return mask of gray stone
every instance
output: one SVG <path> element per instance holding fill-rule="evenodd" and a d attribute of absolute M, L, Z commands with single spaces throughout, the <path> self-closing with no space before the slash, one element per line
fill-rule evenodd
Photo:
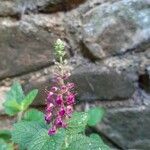
<path fill-rule="evenodd" d="M 77 89 L 78 95 L 78 99 L 81 101 L 103 100 L 121 100 L 126 99 L 132 96 L 134 92 L 134 82 L 130 79 L 125 76 L 127 75 L 122 74 L 118 74 L 117 72 L 110 70 L 103 70 L 102 68 L 95 65 L 92 65 L 88 64 L 85 66 L 77 67 L 74 72 L 71 78 L 72 81 L 75 82 Z"/>
<path fill-rule="evenodd" d="M 13 16 L 11 17 L 16 16 L 17 16 L 17 8 L 16 10 L 14 0 L 9 1 L 1 0 L 0 3 L 0 17 Z"/>
<path fill-rule="evenodd" d="M 118 2 L 112 3 L 105 3 L 96 7 L 89 11 L 85 14 L 83 14 L 83 39 L 82 41 L 86 48 L 87 53 L 89 53 L 94 56 L 93 57 L 101 59 L 109 56 L 122 54 L 126 52 L 126 51 L 130 51 L 138 49 L 139 51 L 146 50 L 148 46 L 149 48 L 150 30 L 150 17 L 149 19 L 150 13 L 150 8 L 149 10 L 150 5 L 149 1 L 137 0 L 123 0 Z M 142 49 L 140 48 L 138 47 L 142 47 Z"/>
<path fill-rule="evenodd" d="M 64 34 L 64 30 L 63 27 L 60 27 L 61 21 L 61 15 L 60 18 L 60 22 L 56 21 L 55 16 L 50 16 L 37 15 L 33 16 L 24 16 L 23 20 L 19 21 L 12 20 L 8 19 L 1 19 L 0 22 L 0 67 L 1 71 L 0 74 L 0 78 L 4 78 L 36 70 L 49 65 L 52 64 L 54 58 L 53 51 L 53 45 L 56 40 L 57 39 Z"/>
<path fill-rule="evenodd" d="M 149 119 L 150 113 L 150 109 L 148 105 L 148 107 L 142 106 L 138 106 L 140 107 L 122 108 L 116 108 L 108 110 L 105 117 L 104 118 L 103 122 L 97 126 L 97 129 L 101 131 L 107 138 L 111 139 L 111 141 L 123 149 L 131 149 L 146 150 L 150 149 L 150 133 L 149 135 L 150 128 L 149 123 L 150 125 L 150 117 Z"/>
<path fill-rule="evenodd" d="M 0 16 L 9 16 L 18 17 L 24 15 L 24 14 L 41 12 L 44 13 L 49 13 L 61 11 L 66 11 L 76 7 L 80 4 L 87 0 L 75 0 L 77 1 L 71 0 L 13 0 L 9 1 L 1 0 L 0 11 Z"/>

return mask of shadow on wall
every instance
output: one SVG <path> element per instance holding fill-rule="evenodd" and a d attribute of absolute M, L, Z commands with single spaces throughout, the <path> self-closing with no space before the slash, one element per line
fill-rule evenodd
<path fill-rule="evenodd" d="M 26 13 L 24 14 L 28 13 L 33 12 L 50 13 L 54 13 L 60 11 L 68 11 L 79 6 L 81 4 L 85 2 L 87 0 L 43 0 L 41 3 L 41 0 L 21 0 L 17 2 L 16 1 L 16 6 L 18 10 L 18 12 L 20 15 Z"/>

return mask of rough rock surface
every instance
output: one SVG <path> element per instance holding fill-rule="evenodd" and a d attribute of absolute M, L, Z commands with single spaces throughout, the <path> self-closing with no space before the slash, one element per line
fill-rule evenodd
<path fill-rule="evenodd" d="M 5 18 L 0 20 L 0 66 L 1 70 L 0 74 L 0 78 L 4 78 L 16 75 L 21 74 L 24 72 L 27 72 L 31 70 L 37 70 L 37 69 L 42 67 L 47 66 L 53 62 L 53 48 L 52 50 L 53 45 L 52 45 L 55 40 L 60 37 L 63 36 L 63 27 L 59 28 L 60 24 L 51 16 L 46 16 L 40 15 L 34 16 L 30 15 L 32 16 L 25 16 L 23 20 L 19 21 L 17 21 Z"/>
<path fill-rule="evenodd" d="M 144 50 L 149 46 L 150 32 L 149 28 L 150 20 L 150 14 L 148 6 L 148 1 L 137 0 L 133 1 L 123 0 L 125 1 L 120 1 L 112 4 L 108 3 L 98 6 L 84 14 L 83 17 L 83 42 L 85 46 L 93 56 L 93 57 L 101 59 L 112 55 L 115 55 L 124 53 L 128 51 L 132 51 L 134 49 L 138 49 L 138 47 L 140 47 L 140 51 Z"/>
<path fill-rule="evenodd" d="M 131 97 L 133 94 L 135 90 L 134 85 L 132 79 L 130 79 L 126 77 L 122 74 L 120 74 L 112 70 L 106 69 L 101 69 L 103 68 L 95 65 L 89 65 L 87 64 L 83 66 L 79 66 L 78 68 L 74 69 L 74 71 L 72 75 L 71 80 L 76 84 L 78 96 L 77 96 L 80 101 L 84 101 L 103 100 L 117 100 L 115 99 L 123 100 Z"/>
<path fill-rule="evenodd" d="M 149 134 L 149 117 L 150 113 L 149 109 L 150 103 L 150 1 L 148 0 L 59 0 L 0 0 L 0 114 L 4 114 L 2 106 L 4 99 L 5 91 L 9 90 L 10 86 L 14 80 L 19 80 L 26 92 L 33 88 L 38 88 L 40 92 L 34 104 L 39 106 L 44 104 L 45 94 L 45 88 L 48 88 L 51 83 L 52 72 L 54 68 L 53 61 L 53 43 L 57 38 L 61 38 L 66 44 L 66 48 L 70 64 L 74 69 L 71 79 L 76 83 L 78 92 L 77 103 L 80 109 L 90 105 L 103 106 L 107 108 L 108 112 L 101 125 L 97 127 L 98 132 L 103 132 L 106 139 L 109 139 L 114 147 L 122 149 L 140 149 L 145 150 L 150 149 Z M 9 121 L 10 119 L 3 118 L 0 124 L 0 128 L 4 128 L 4 124 L 8 123 L 8 129 L 13 121 Z"/>
<path fill-rule="evenodd" d="M 149 143 L 150 135 L 148 131 L 150 130 L 150 128 L 149 123 L 150 125 L 150 119 L 149 117 L 150 111 L 149 107 L 141 106 L 142 107 L 128 108 L 118 108 L 108 110 L 107 114 L 104 119 L 102 123 L 98 126 L 97 125 L 97 129 L 101 131 L 104 135 L 110 139 L 120 147 L 123 149 L 137 149 L 146 150 L 150 148 L 150 141 Z"/>

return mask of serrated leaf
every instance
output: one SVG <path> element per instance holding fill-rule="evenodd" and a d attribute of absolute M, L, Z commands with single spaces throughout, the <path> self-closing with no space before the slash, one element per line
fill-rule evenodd
<path fill-rule="evenodd" d="M 66 129 L 68 134 L 76 134 L 82 132 L 84 132 L 85 128 L 87 124 L 88 118 L 88 114 L 84 112 L 76 112 L 71 116 L 73 117 L 69 119 L 67 123 L 68 123 L 68 125 L 67 129 Z"/>
<path fill-rule="evenodd" d="M 3 105 L 5 108 L 6 115 L 7 114 L 9 115 L 12 116 L 18 113 L 21 109 L 21 105 L 20 105 L 15 101 L 17 100 L 7 100 L 9 101 L 5 101 Z"/>
<path fill-rule="evenodd" d="M 22 100 L 23 100 L 25 96 L 20 83 L 18 82 L 14 82 L 12 86 L 11 85 L 11 90 L 6 93 L 6 99 L 7 101 L 12 100 L 16 100 L 16 102 L 20 104 Z"/>
<path fill-rule="evenodd" d="M 6 99 L 3 105 L 5 109 L 6 114 L 10 115 L 11 116 L 16 115 L 21 109 L 20 103 L 21 103 L 25 96 L 24 95 L 21 85 L 20 86 L 19 82 L 14 82 L 12 86 L 11 87 L 10 92 L 9 90 L 6 94 Z"/>
<path fill-rule="evenodd" d="M 90 109 L 88 112 L 89 117 L 88 122 L 89 127 L 90 126 L 94 126 L 101 121 L 104 115 L 105 111 L 103 108 L 100 108 L 97 107 Z"/>
<path fill-rule="evenodd" d="M 45 122 L 44 119 L 44 114 L 41 112 L 35 109 L 30 109 L 26 112 L 25 113 L 23 119 L 23 120 L 28 121 L 35 121 L 43 123 Z"/>
<path fill-rule="evenodd" d="M 75 135 L 72 141 L 69 145 L 65 150 L 109 150 L 109 148 L 105 146 L 105 144 L 94 139 L 80 134 L 76 135 Z"/>
<path fill-rule="evenodd" d="M 12 116 L 16 115 L 19 111 L 13 108 L 7 107 L 5 107 L 5 113 L 10 116 Z"/>
<path fill-rule="evenodd" d="M 44 129 L 41 129 L 34 137 L 29 145 L 28 150 L 61 150 L 63 142 L 64 142 L 64 136 L 65 136 L 63 131 L 59 132 L 55 135 L 51 136 L 48 135 L 48 131 Z"/>
<path fill-rule="evenodd" d="M 11 144 L 6 143 L 3 139 L 0 139 L 0 150 L 14 150 L 13 145 Z"/>
<path fill-rule="evenodd" d="M 37 95 L 38 94 L 38 90 L 36 89 L 34 90 L 33 90 L 30 92 L 29 93 L 22 102 L 21 104 L 22 106 L 22 110 L 25 110 L 29 107 L 30 103 L 31 105 Z"/>
<path fill-rule="evenodd" d="M 43 127 L 40 123 L 34 122 L 23 121 L 15 124 L 14 125 L 12 133 L 12 139 L 15 143 L 25 147 L 26 148 L 33 137 L 39 130 L 43 128 Z"/>
<path fill-rule="evenodd" d="M 10 142 L 11 136 L 11 132 L 8 130 L 0 130 L 0 139 L 2 139 L 7 142 Z"/>
<path fill-rule="evenodd" d="M 103 141 L 99 135 L 94 133 L 93 132 L 90 136 L 90 138 L 92 138 L 100 142 L 104 142 Z"/>

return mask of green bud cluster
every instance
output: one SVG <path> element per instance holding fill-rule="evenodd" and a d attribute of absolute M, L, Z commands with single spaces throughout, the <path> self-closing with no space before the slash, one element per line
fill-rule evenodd
<path fill-rule="evenodd" d="M 62 40 L 58 39 L 55 43 L 54 46 L 56 59 L 58 59 L 60 63 L 62 63 L 65 55 L 66 54 L 64 48 L 65 48 L 64 43 Z"/>

